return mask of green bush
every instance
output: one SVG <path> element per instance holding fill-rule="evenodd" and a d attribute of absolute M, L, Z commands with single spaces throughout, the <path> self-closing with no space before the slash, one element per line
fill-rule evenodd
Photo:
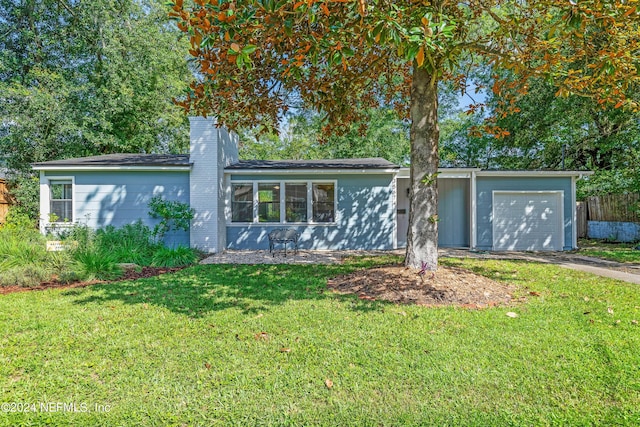
<path fill-rule="evenodd" d="M 189 265 L 197 262 L 198 256 L 194 250 L 186 247 L 168 248 L 155 241 L 153 231 L 141 221 L 118 228 L 110 226 L 100 230 L 94 231 L 85 226 L 77 225 L 61 231 L 55 239 L 64 241 L 70 249 L 66 251 L 46 252 L 46 238 L 35 229 L 29 218 L 23 215 L 17 215 L 0 228 L 0 286 L 20 285 L 25 286 L 35 286 L 42 282 L 55 278 L 62 282 L 97 279 L 108 280 L 116 279 L 122 275 L 122 269 L 118 263 L 132 263 L 142 266 L 172 267 Z"/>
<path fill-rule="evenodd" d="M 193 264 L 198 260 L 198 256 L 195 250 L 184 246 L 179 246 L 175 248 L 161 247 L 154 254 L 152 260 L 152 265 L 158 267 L 176 267 L 185 266 Z"/>
<path fill-rule="evenodd" d="M 183 230 L 188 231 L 190 226 L 190 222 L 194 217 L 196 211 L 186 203 L 175 201 L 169 201 L 165 200 L 160 196 L 154 196 L 150 201 L 148 205 L 150 210 L 149 214 L 151 218 L 160 219 L 160 222 L 153 228 L 153 235 L 158 241 L 162 240 L 165 234 L 169 231 Z"/>
<path fill-rule="evenodd" d="M 134 263 L 143 266 L 151 265 L 153 255 L 162 245 L 154 241 L 151 229 L 140 221 L 117 228 L 110 226 L 106 227 L 97 231 L 95 237 L 95 245 L 103 251 L 110 251 L 117 263 Z"/>
<path fill-rule="evenodd" d="M 96 248 L 82 248 L 84 249 L 75 250 L 73 254 L 73 258 L 75 262 L 75 266 L 74 270 L 80 279 L 87 280 L 97 279 L 102 280 L 111 280 L 116 279 L 122 275 L 123 271 L 112 254 Z"/>
<path fill-rule="evenodd" d="M 14 216 L 7 224 L 0 228 L 0 286 L 12 286 L 16 285 L 27 286 L 37 286 L 40 282 L 51 279 L 60 266 L 66 264 L 64 254 L 47 253 L 45 239 L 33 226 L 21 226 Z"/>
<path fill-rule="evenodd" d="M 33 287 L 37 286 L 42 282 L 51 279 L 53 271 L 46 266 L 34 264 L 18 266 L 5 270 L 0 273 L 0 286 L 16 286 Z"/>

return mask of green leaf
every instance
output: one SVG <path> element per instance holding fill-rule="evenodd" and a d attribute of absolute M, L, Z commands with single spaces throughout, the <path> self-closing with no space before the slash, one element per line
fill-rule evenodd
<path fill-rule="evenodd" d="M 257 50 L 257 46 L 253 45 L 247 45 L 242 49 L 242 53 L 245 55 L 249 55 L 253 53 Z"/>

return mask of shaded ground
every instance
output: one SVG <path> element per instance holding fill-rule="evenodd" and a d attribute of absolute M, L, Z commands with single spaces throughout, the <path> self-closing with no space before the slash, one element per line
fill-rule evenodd
<path fill-rule="evenodd" d="M 85 287 L 91 285 L 102 283 L 107 283 L 128 280 L 136 280 L 138 279 L 152 277 L 171 272 L 179 271 L 181 268 L 146 267 L 143 267 L 138 271 L 131 269 L 125 269 L 122 276 L 116 280 L 107 281 L 101 280 L 66 282 L 61 282 L 55 279 L 50 281 L 43 282 L 38 286 L 33 287 L 17 286 L 6 286 L 0 287 L 0 294 L 5 294 L 19 292 L 42 290 L 53 288 L 72 288 Z"/>
<path fill-rule="evenodd" d="M 440 266 L 436 272 L 427 272 L 422 276 L 418 275 L 416 271 L 405 267 L 396 265 L 362 270 L 328 280 L 328 287 L 338 293 L 350 293 L 357 294 L 361 299 L 376 300 L 384 300 L 396 303 L 434 306 L 449 305 L 458 305 L 468 308 L 482 308 L 510 303 L 514 288 L 461 268 L 454 267 Z"/>

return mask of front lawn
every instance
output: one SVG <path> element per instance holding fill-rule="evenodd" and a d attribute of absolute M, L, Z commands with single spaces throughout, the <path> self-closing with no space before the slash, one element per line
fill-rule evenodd
<path fill-rule="evenodd" d="M 605 259 L 622 263 L 640 263 L 640 250 L 635 248 L 640 247 L 639 243 L 612 243 L 589 239 L 583 239 L 579 241 L 579 254 L 599 258 Z"/>
<path fill-rule="evenodd" d="M 639 287 L 550 265 L 489 260 L 446 260 L 443 264 L 463 266 L 487 276 L 517 285 L 519 301 L 507 307 L 478 310 L 397 305 L 326 292 L 326 279 L 371 263 L 360 259 L 344 266 L 265 265 L 261 266 L 205 265 L 154 278 L 73 289 L 18 293 L 0 296 L 0 384 L 3 402 L 17 404 L 1 407 L 0 425 L 185 426 L 246 425 L 469 425 L 640 425 L 640 326 Z M 17 413 L 27 405 L 36 412 Z"/>

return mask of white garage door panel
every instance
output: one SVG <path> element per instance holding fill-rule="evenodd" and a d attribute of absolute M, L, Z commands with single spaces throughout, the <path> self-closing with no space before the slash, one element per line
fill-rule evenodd
<path fill-rule="evenodd" d="M 564 244 L 563 221 L 563 211 L 562 206 L 563 192 L 497 192 L 493 192 L 493 240 L 494 250 L 533 250 L 537 251 L 550 250 L 562 251 Z"/>

